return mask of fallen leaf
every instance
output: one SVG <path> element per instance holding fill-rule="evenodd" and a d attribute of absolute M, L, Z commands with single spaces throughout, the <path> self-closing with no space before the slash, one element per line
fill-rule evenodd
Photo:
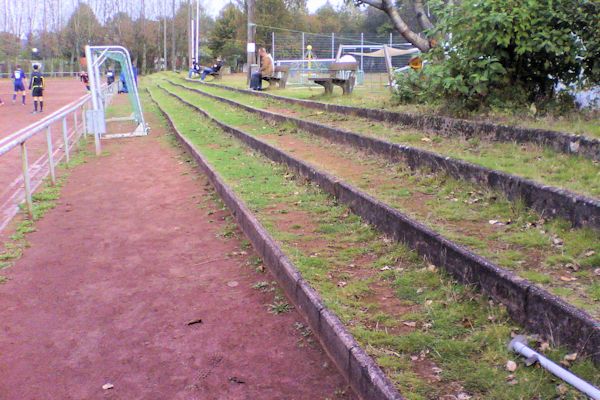
<path fill-rule="evenodd" d="M 557 386 L 557 390 L 559 394 L 563 395 L 567 393 L 568 391 L 568 387 L 565 385 L 563 384 L 561 384 Z"/>
<path fill-rule="evenodd" d="M 430 142 L 433 141 L 429 138 L 427 137 L 423 137 L 422 136 L 421 141 L 426 142 Z"/>
<path fill-rule="evenodd" d="M 231 281 L 227 283 L 227 286 L 232 288 L 235 287 L 236 287 L 240 284 L 236 281 Z"/>
<path fill-rule="evenodd" d="M 553 239 L 553 244 L 559 246 L 563 245 L 563 240 L 557 237 L 556 237 L 554 238 Z"/>
<path fill-rule="evenodd" d="M 229 382 L 239 384 L 244 384 L 245 382 L 245 381 L 237 377 L 233 376 L 228 378 Z"/>
<path fill-rule="evenodd" d="M 413 321 L 406 321 L 402 323 L 405 325 L 411 327 L 416 327 L 417 323 Z"/>
<path fill-rule="evenodd" d="M 102 386 L 103 391 L 104 390 L 109 390 L 114 388 L 114 385 L 110 383 L 107 383 Z"/>
<path fill-rule="evenodd" d="M 589 251 L 584 254 L 586 255 L 584 256 L 589 257 L 595 254 L 595 251 L 591 250 L 593 251 Z"/>
<path fill-rule="evenodd" d="M 576 360 L 578 355 L 578 353 L 573 353 L 565 355 L 563 359 L 566 361 L 572 362 Z"/>
<path fill-rule="evenodd" d="M 345 287 L 347 284 L 347 282 L 341 281 L 340 280 L 337 284 L 338 287 Z"/>
<path fill-rule="evenodd" d="M 188 322 L 187 323 L 188 326 L 196 324 L 199 324 L 203 322 L 202 319 L 198 319 L 200 318 L 192 320 L 191 320 Z"/>
<path fill-rule="evenodd" d="M 427 269 L 427 270 L 431 272 L 435 272 L 437 269 L 437 267 L 436 266 L 432 264 L 428 264 Z"/>
<path fill-rule="evenodd" d="M 596 268 L 594 271 L 594 273 L 596 276 L 600 276 L 600 268 Z"/>
<path fill-rule="evenodd" d="M 567 276 L 560 276 L 560 280 L 567 282 L 576 281 L 577 279 L 578 278 Z"/>
<path fill-rule="evenodd" d="M 517 365 L 515 361 L 509 360 L 506 364 L 506 370 L 510 371 L 508 372 L 512 372 L 516 371 L 517 367 Z"/>
<path fill-rule="evenodd" d="M 550 344 L 547 342 L 542 342 L 540 345 L 539 349 L 542 353 L 543 352 L 550 349 Z"/>
<path fill-rule="evenodd" d="M 381 268 L 380 271 L 384 271 L 392 269 L 388 266 L 385 266 Z"/>
<path fill-rule="evenodd" d="M 467 400 L 471 399 L 471 396 L 465 393 L 462 392 L 458 394 L 457 399 L 460 400 Z"/>

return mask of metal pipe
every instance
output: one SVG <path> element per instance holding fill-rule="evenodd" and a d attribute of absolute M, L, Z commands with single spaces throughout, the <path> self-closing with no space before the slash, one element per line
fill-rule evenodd
<path fill-rule="evenodd" d="M 335 33 L 332 33 L 331 42 L 331 58 L 334 59 L 335 57 Z"/>
<path fill-rule="evenodd" d="M 24 185 L 26 197 L 26 201 L 29 217 L 33 219 L 33 205 L 32 200 L 30 180 L 28 166 L 28 159 L 26 146 L 25 142 L 21 142 L 21 147 L 22 169 L 24 181 Z"/>
<path fill-rule="evenodd" d="M 360 64 L 360 68 L 364 75 L 364 64 L 363 66 L 364 60 L 364 33 L 361 32 L 361 49 Z"/>
<path fill-rule="evenodd" d="M 70 160 L 69 144 L 67 128 L 67 124 L 66 117 L 64 117 L 62 121 L 62 131 L 63 135 L 64 149 L 67 166 L 69 164 Z"/>
<path fill-rule="evenodd" d="M 57 121 L 67 114 L 78 109 L 89 100 L 89 95 L 85 95 L 80 99 L 58 110 L 42 120 L 26 127 L 0 140 L 0 156 L 18 146 L 23 142 L 32 137 L 52 123 Z"/>
<path fill-rule="evenodd" d="M 73 114 L 74 124 L 74 129 L 76 135 L 79 129 L 78 118 L 78 116 L 77 112 L 76 110 Z"/>
<path fill-rule="evenodd" d="M 595 400 L 600 400 L 600 390 L 592 385 L 573 374 L 527 346 L 528 342 L 525 336 L 520 335 L 512 339 L 508 346 L 509 349 L 525 357 L 529 365 L 537 362 L 548 371 L 571 385 L 583 393 Z"/>
<path fill-rule="evenodd" d="M 200 64 L 200 1 L 196 0 L 196 19 L 195 40 L 195 55 L 197 63 Z"/>
<path fill-rule="evenodd" d="M 52 185 L 56 185 L 55 165 L 54 163 L 53 152 L 52 137 L 51 130 L 50 126 L 48 126 L 46 132 L 47 141 L 48 153 L 48 161 L 51 178 Z"/>

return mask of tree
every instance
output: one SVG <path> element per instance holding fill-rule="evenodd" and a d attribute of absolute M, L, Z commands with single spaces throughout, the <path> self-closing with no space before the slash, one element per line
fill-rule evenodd
<path fill-rule="evenodd" d="M 395 29 L 407 40 L 418 48 L 423 52 L 428 52 L 431 48 L 431 42 L 426 38 L 419 36 L 409 25 L 401 14 L 401 8 L 391 0 L 352 0 L 356 6 L 367 5 L 380 10 L 386 13 L 390 19 Z M 406 0 L 406 2 L 412 6 L 420 26 L 421 30 L 427 32 L 433 28 L 433 24 L 427 15 L 425 11 L 424 5 L 422 0 Z"/>
<path fill-rule="evenodd" d="M 72 62 L 82 56 L 85 45 L 90 44 L 99 43 L 103 37 L 103 28 L 98 21 L 91 7 L 84 3 L 79 3 L 69 20 L 65 28 L 64 37 L 67 45 L 62 47 L 64 54 L 70 58 Z"/>
<path fill-rule="evenodd" d="M 245 18 L 244 13 L 235 5 L 229 2 L 221 11 L 215 22 L 215 26 L 211 33 L 208 46 L 214 55 L 220 55 L 234 68 L 237 64 L 238 60 L 243 60 L 245 53 L 245 38 L 246 34 L 243 28 L 245 28 Z"/>

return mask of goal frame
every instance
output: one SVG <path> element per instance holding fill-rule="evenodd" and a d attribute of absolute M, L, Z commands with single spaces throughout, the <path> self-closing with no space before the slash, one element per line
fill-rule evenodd
<path fill-rule="evenodd" d="M 87 64 L 87 69 L 89 80 L 93 109 L 88 111 L 88 129 L 94 133 L 95 139 L 99 142 L 100 138 L 105 139 L 126 137 L 143 136 L 148 135 L 148 127 L 145 121 L 136 81 L 129 51 L 124 46 L 110 45 L 106 45 L 96 46 L 86 45 L 85 49 Z M 119 118 L 114 120 L 132 120 L 136 122 L 137 126 L 135 130 L 127 133 L 107 134 L 106 131 L 106 115 L 105 117 L 106 106 L 113 94 L 115 88 L 108 88 L 105 83 L 103 86 L 100 71 L 101 65 L 109 59 L 113 59 L 120 64 L 121 70 L 125 72 L 126 83 L 128 88 L 128 96 L 131 104 L 134 111 L 131 117 Z M 118 86 L 118 80 L 114 81 Z"/>

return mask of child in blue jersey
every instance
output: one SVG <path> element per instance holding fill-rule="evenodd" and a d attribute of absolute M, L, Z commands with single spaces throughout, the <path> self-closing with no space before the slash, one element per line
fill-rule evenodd
<path fill-rule="evenodd" d="M 20 91 L 22 98 L 22 105 L 25 105 L 25 89 L 24 80 L 26 79 L 26 75 L 22 69 L 17 64 L 17 69 L 13 72 L 12 76 L 14 84 L 13 104 L 15 103 L 17 95 Z"/>
<path fill-rule="evenodd" d="M 29 89 L 32 90 L 32 96 L 34 104 L 34 114 L 38 112 L 38 101 L 39 103 L 39 111 L 43 113 L 43 101 L 44 79 L 43 75 L 38 69 L 38 64 L 33 66 L 34 71 L 31 76 L 29 84 Z"/>

